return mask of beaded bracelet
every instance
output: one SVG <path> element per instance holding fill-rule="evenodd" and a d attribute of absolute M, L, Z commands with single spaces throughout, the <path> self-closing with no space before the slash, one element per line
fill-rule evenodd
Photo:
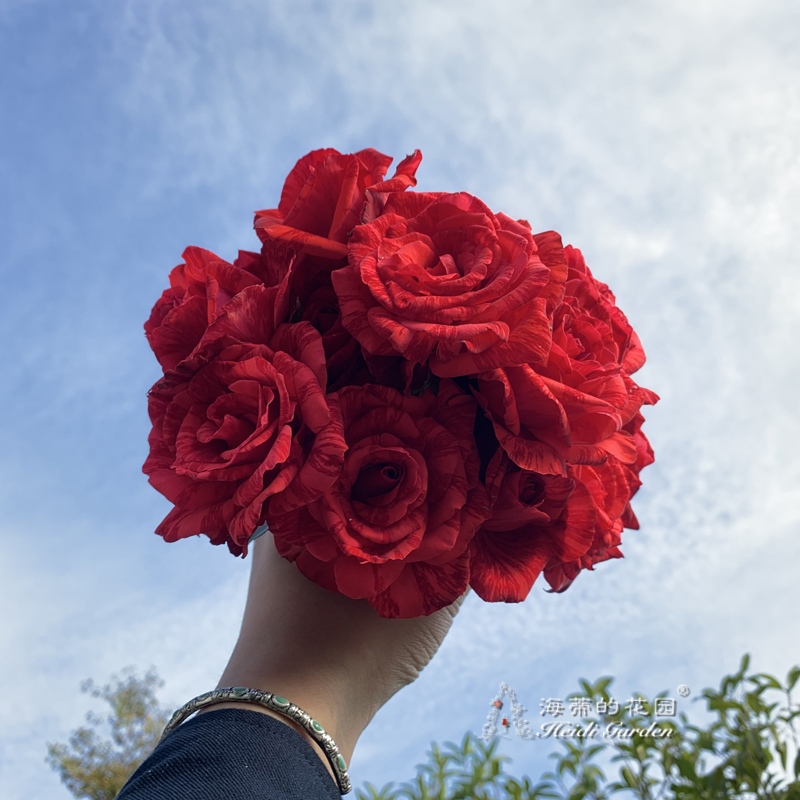
<path fill-rule="evenodd" d="M 217 689 L 203 694 L 193 699 L 175 712 L 162 733 L 160 741 L 164 738 L 195 712 L 212 705 L 224 702 L 247 702 L 257 704 L 290 718 L 302 726 L 321 748 L 327 757 L 335 776 L 341 795 L 349 793 L 352 788 L 348 774 L 346 762 L 332 738 L 317 721 L 313 720 L 310 715 L 283 697 L 259 690 L 239 687 Z"/>

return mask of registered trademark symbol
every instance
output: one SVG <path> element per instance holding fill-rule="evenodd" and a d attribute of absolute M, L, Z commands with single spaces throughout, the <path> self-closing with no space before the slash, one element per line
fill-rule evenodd
<path fill-rule="evenodd" d="M 688 686 L 682 684 L 678 686 L 677 690 L 678 694 L 682 697 L 686 697 L 690 695 L 690 690 Z"/>

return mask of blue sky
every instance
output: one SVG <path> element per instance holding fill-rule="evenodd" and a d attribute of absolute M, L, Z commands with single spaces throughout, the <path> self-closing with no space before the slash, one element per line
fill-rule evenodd
<path fill-rule="evenodd" d="M 400 0 L 396 3 L 120 0 L 116 1 L 0 0 L 0 211 L 2 215 L 2 412 L 4 446 L 0 452 L 0 796 L 35 800 L 70 796 L 44 763 L 45 741 L 64 740 L 93 704 L 77 688 L 86 676 L 102 682 L 128 664 L 157 667 L 166 681 L 162 697 L 172 707 L 215 685 L 237 633 L 249 564 L 199 540 L 166 545 L 152 532 L 169 508 L 139 471 L 147 452 L 146 391 L 159 374 L 141 327 L 185 246 L 198 244 L 232 261 L 238 249 L 256 249 L 252 211 L 276 205 L 282 181 L 298 157 L 320 146 L 350 152 L 370 145 L 397 158 L 421 148 L 420 190 L 469 190 L 492 206 L 580 247 L 596 276 L 610 284 L 649 354 L 639 381 L 663 396 L 645 425 L 657 453 L 635 505 L 643 529 L 625 534 L 625 558 L 583 575 L 565 595 L 549 596 L 536 587 L 524 605 L 488 605 L 470 596 L 441 652 L 417 683 L 389 703 L 362 738 L 351 768 L 354 783 L 408 778 L 429 744 L 479 731 L 500 681 L 508 682 L 535 714 L 541 696 L 567 695 L 580 677 L 616 674 L 620 694 L 712 685 L 749 649 L 757 668 L 781 673 L 800 660 L 800 580 L 798 357 L 800 282 L 794 238 L 800 205 L 800 58 L 796 51 L 800 11 L 790 2 L 567 2 Z M 546 743 L 503 742 L 517 772 L 540 770 Z"/>

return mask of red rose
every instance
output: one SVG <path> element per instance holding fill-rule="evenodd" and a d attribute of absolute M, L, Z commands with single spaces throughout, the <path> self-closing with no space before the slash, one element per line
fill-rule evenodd
<path fill-rule="evenodd" d="M 594 395 L 607 400 L 618 407 L 624 406 L 629 391 L 622 384 L 621 374 L 632 375 L 645 363 L 644 352 L 638 338 L 625 316 L 616 305 L 615 297 L 605 284 L 595 279 L 586 264 L 580 250 L 568 245 L 565 250 L 568 266 L 567 284 L 563 301 L 553 319 L 553 343 L 547 365 L 539 370 L 551 378 L 579 390 L 591 389 Z"/>
<path fill-rule="evenodd" d="M 168 541 L 206 533 L 214 544 L 226 542 L 233 553 L 242 553 L 252 532 L 264 521 L 266 500 L 280 496 L 284 510 L 307 503 L 327 491 L 340 472 L 346 446 L 342 436 L 342 423 L 335 397 L 326 397 L 325 355 L 320 335 L 307 322 L 275 325 L 272 317 L 279 289 L 252 285 L 238 294 L 210 327 L 190 358 L 168 373 L 149 392 L 149 411 L 153 427 L 149 440 L 151 450 L 143 468 L 153 486 L 176 505 L 156 531 Z"/>
<path fill-rule="evenodd" d="M 610 455 L 629 466 L 637 460 L 637 449 L 632 433 L 624 428 L 643 403 L 655 403 L 659 397 L 636 385 L 629 375 L 644 363 L 644 354 L 638 339 L 606 286 L 593 278 L 578 250 L 567 246 L 565 253 L 569 266 L 565 294 L 553 317 L 553 343 L 546 363 L 532 363 L 484 372 L 478 376 L 478 399 L 491 421 L 501 446 L 519 467 L 541 473 L 564 474 L 567 464 L 602 464 Z"/>
<path fill-rule="evenodd" d="M 247 286 L 261 283 L 260 279 L 254 275 L 230 264 L 209 251 L 190 246 L 183 253 L 184 263 L 175 267 L 169 275 L 170 286 L 156 303 L 149 319 L 144 326 L 148 341 L 159 362 L 165 370 L 173 368 L 191 353 L 200 340 L 209 324 L 218 316 L 223 306 L 236 294 Z"/>
<path fill-rule="evenodd" d="M 386 197 L 416 184 L 414 174 L 422 159 L 418 150 L 400 162 L 392 179 L 383 180 L 392 159 L 370 148 L 354 154 L 342 154 L 332 149 L 313 151 L 299 161 L 286 179 L 278 208 L 256 211 L 255 227 L 265 249 L 276 246 L 292 248 L 300 257 L 293 266 L 291 279 L 288 283 L 289 309 L 299 308 L 304 319 L 317 318 L 319 295 L 314 293 L 322 286 L 330 287 L 330 270 L 338 266 L 347 254 L 347 241 L 353 228 L 385 202 Z M 331 322 L 332 330 L 320 330 L 323 334 L 330 371 L 330 390 L 349 384 L 349 377 L 359 376 L 353 383 L 367 383 L 371 378 L 357 344 L 339 323 Z M 332 308 L 327 298 L 324 305 Z"/>
<path fill-rule="evenodd" d="M 599 465 L 567 466 L 565 476 L 541 474 L 520 469 L 500 449 L 489 464 L 486 481 L 493 504 L 493 514 L 483 525 L 470 546 L 471 585 L 483 599 L 516 602 L 524 599 L 537 577 L 542 573 L 554 592 L 565 592 L 581 571 L 609 559 L 623 557 L 619 549 L 623 527 L 638 529 L 639 525 L 629 502 L 640 486 L 639 471 L 653 461 L 652 449 L 641 430 L 643 416 L 639 412 L 624 427 L 633 438 L 637 453 L 636 461 L 628 466 L 612 456 Z"/>
<path fill-rule="evenodd" d="M 545 578 L 555 592 L 563 592 L 571 585 L 581 570 L 586 569 L 592 570 L 595 564 L 614 558 L 624 557 L 619 549 L 623 527 L 639 528 L 628 503 L 640 484 L 634 472 L 614 458 L 608 458 L 603 464 L 592 466 L 578 466 L 570 469 L 570 474 L 588 489 L 595 511 L 595 522 L 590 545 L 582 555 L 565 558 L 553 558 L 546 566 L 544 573 Z M 626 511 L 630 513 L 630 517 L 626 517 Z"/>
<path fill-rule="evenodd" d="M 346 257 L 348 236 L 355 226 L 361 223 L 368 197 L 401 191 L 416 184 L 415 173 L 422 156 L 418 150 L 400 162 L 392 179 L 383 180 L 392 158 L 368 148 L 353 154 L 342 154 L 332 148 L 312 152 L 300 159 L 285 181 L 278 208 L 256 211 L 255 228 L 261 240 L 278 239 L 305 254 L 327 258 Z"/>
<path fill-rule="evenodd" d="M 520 470 L 502 451 L 498 451 L 488 466 L 486 480 L 494 510 L 490 520 L 484 523 L 469 545 L 470 561 L 470 585 L 483 600 L 493 602 L 520 602 L 526 598 L 538 576 L 549 567 L 581 558 L 591 547 L 594 535 L 596 511 L 590 491 L 573 471 L 569 470 L 566 476 L 546 475 Z"/>
<path fill-rule="evenodd" d="M 209 251 L 196 247 L 187 247 L 183 254 L 184 262 L 173 269 L 169 276 L 170 288 L 164 291 L 152 310 L 150 318 L 144 325 L 146 336 L 153 351 L 164 370 L 172 369 L 191 354 L 205 333 L 208 326 L 215 321 L 226 304 L 245 287 L 263 283 L 269 286 L 282 285 L 292 269 L 295 253 L 282 245 L 269 242 L 260 255 L 241 251 L 234 264 L 230 264 Z M 281 308 L 284 302 L 279 298 L 276 302 Z"/>
<path fill-rule="evenodd" d="M 504 366 L 545 360 L 550 347 L 550 323 L 547 315 L 549 268 L 543 263 L 528 227 L 501 214 L 496 215 L 478 199 L 466 193 L 430 196 L 408 193 L 389 196 L 380 216 L 354 230 L 349 247 L 349 265 L 332 273 L 332 281 L 340 300 L 343 324 L 370 354 L 386 356 L 401 354 L 410 362 L 425 363 L 440 377 L 456 377 Z"/>
<path fill-rule="evenodd" d="M 338 393 L 348 451 L 339 478 L 323 496 L 301 508 L 285 510 L 279 496 L 270 505 L 268 522 L 280 554 L 297 564 L 302 573 L 320 585 L 353 598 L 367 598 L 383 617 L 411 617 L 429 614 L 455 601 L 466 589 L 469 579 L 467 546 L 478 525 L 489 515 L 488 497 L 478 475 L 479 463 L 472 432 L 476 409 L 474 400 L 449 381 L 442 381 L 437 396 L 407 397 L 390 388 L 376 385 L 346 388 Z"/>

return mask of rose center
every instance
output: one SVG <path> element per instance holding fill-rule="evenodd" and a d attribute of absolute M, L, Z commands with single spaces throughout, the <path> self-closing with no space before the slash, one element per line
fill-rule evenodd
<path fill-rule="evenodd" d="M 321 334 L 327 333 L 336 323 L 339 317 L 339 312 L 338 308 L 328 305 L 323 305 L 318 311 L 314 322 L 317 329 Z"/>
<path fill-rule="evenodd" d="M 526 475 L 519 490 L 519 499 L 522 504 L 529 506 L 536 506 L 540 504 L 544 498 L 545 494 L 545 489 L 544 482 L 536 476 Z"/>
<path fill-rule="evenodd" d="M 396 488 L 404 476 L 404 469 L 393 464 L 372 464 L 361 469 L 357 478 L 351 489 L 351 499 L 364 503 L 386 494 Z"/>

